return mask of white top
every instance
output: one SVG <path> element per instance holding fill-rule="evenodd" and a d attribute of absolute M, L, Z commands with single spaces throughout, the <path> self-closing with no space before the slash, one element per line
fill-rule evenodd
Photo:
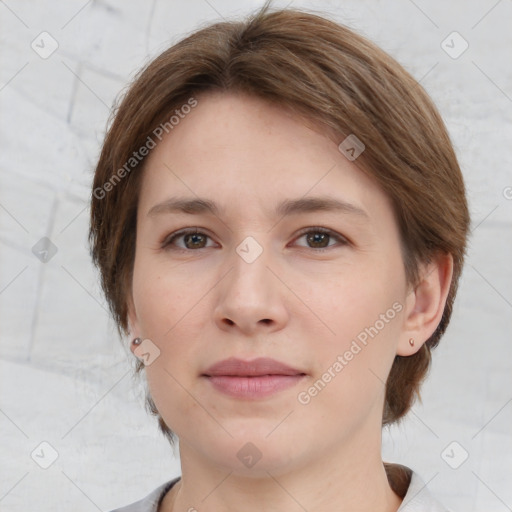
<path fill-rule="evenodd" d="M 438 502 L 430 493 L 423 481 L 415 472 L 411 471 L 411 480 L 405 496 L 402 503 L 397 512 L 452 512 Z M 175 483 L 179 481 L 181 477 L 177 477 L 174 479 L 166 482 L 155 489 L 143 499 L 129 505 L 116 509 L 110 512 L 158 512 L 158 508 L 165 495 Z"/>

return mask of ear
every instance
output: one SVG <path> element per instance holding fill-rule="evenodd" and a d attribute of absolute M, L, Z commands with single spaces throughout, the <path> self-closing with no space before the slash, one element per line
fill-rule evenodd
<path fill-rule="evenodd" d="M 127 304 L 128 324 L 130 336 L 130 349 L 133 353 L 136 347 L 131 341 L 135 338 L 140 336 L 140 331 L 137 317 L 133 300 L 132 294 L 130 293 L 127 300 Z"/>
<path fill-rule="evenodd" d="M 420 265 L 420 279 L 418 285 L 410 291 L 406 299 L 405 309 L 404 324 L 397 348 L 397 355 L 404 356 L 410 356 L 417 352 L 435 331 L 441 320 L 451 284 L 453 272 L 453 258 L 451 254 L 439 253 L 428 264 Z M 412 338 L 414 344 L 409 343 Z"/>

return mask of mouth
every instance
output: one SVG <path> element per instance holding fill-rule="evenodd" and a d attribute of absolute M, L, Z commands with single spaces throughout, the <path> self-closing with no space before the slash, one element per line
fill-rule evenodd
<path fill-rule="evenodd" d="M 201 376 L 209 382 L 214 389 L 230 397 L 244 399 L 258 399 L 267 397 L 296 385 L 307 375 L 302 371 L 270 358 L 260 358 L 250 361 L 244 361 L 233 357 L 219 362 L 207 369 Z"/>

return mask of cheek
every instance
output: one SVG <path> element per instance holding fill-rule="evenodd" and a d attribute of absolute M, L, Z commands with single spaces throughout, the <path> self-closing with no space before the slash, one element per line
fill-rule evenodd
<path fill-rule="evenodd" d="M 337 410 L 356 411 L 367 407 L 370 402 L 380 397 L 384 390 L 386 379 L 396 354 L 396 347 L 401 327 L 404 296 L 402 289 L 404 279 L 398 265 L 357 272 L 356 267 L 346 274 L 333 276 L 329 285 L 319 289 L 317 282 L 307 290 L 308 301 L 315 305 L 314 312 L 322 321 L 322 326 L 318 328 L 313 347 L 315 355 L 313 388 L 306 389 L 305 403 L 310 398 L 323 408 L 333 407 Z M 311 321 L 319 322 L 310 315 L 301 328 L 311 338 Z"/>
<path fill-rule="evenodd" d="M 133 297 L 142 336 L 152 339 L 168 338 L 166 334 L 191 307 L 189 304 L 194 300 L 194 293 L 187 284 L 187 278 L 176 269 L 162 270 L 156 263 L 148 258 L 141 258 L 135 262 L 133 278 Z"/>
<path fill-rule="evenodd" d="M 311 330 L 311 322 L 316 321 L 321 332 L 325 347 L 342 345 L 360 335 L 364 338 L 365 329 L 375 325 L 379 331 L 389 331 L 398 325 L 396 318 L 403 307 L 403 276 L 398 266 L 373 264 L 375 265 L 355 266 L 324 276 L 311 276 L 308 283 L 296 288 L 298 296 L 307 298 L 304 302 L 309 308 L 309 314 L 302 317 L 302 321 L 308 323 Z"/>
<path fill-rule="evenodd" d="M 300 390 L 297 396 L 298 407 L 303 409 L 305 417 L 315 419 L 324 418 L 323 427 L 325 436 L 349 435 L 361 427 L 369 416 L 376 422 L 381 421 L 386 381 L 396 353 L 396 342 L 399 333 L 400 315 L 392 306 L 382 309 L 377 302 L 372 304 L 365 300 L 363 308 L 353 307 L 353 303 L 348 303 L 346 310 L 333 319 L 333 325 L 337 335 L 315 345 L 314 366 L 315 370 L 312 376 Z M 400 303 L 395 303 L 396 309 L 400 309 Z"/>
<path fill-rule="evenodd" d="M 179 418 L 183 418 L 197 406 L 197 402 L 192 399 L 186 388 L 183 384 L 184 380 L 183 376 L 176 372 L 174 368 L 170 365 L 168 360 L 163 356 L 150 365 L 146 367 L 146 372 L 147 382 L 151 396 L 161 414 L 169 424 L 179 423 Z"/>
<path fill-rule="evenodd" d="M 174 423 L 177 412 L 182 415 L 192 411 L 198 406 L 183 387 L 188 387 L 191 376 L 196 370 L 194 363 L 203 347 L 196 345 L 201 338 L 202 322 L 206 313 L 203 308 L 206 303 L 200 300 L 207 288 L 201 285 L 202 281 L 195 277 L 195 282 L 187 273 L 174 268 L 164 270 L 148 259 L 141 258 L 135 262 L 133 278 L 133 295 L 141 337 L 150 339 L 157 346 L 159 355 L 145 370 L 150 393 L 157 407 L 168 423 Z M 196 283 L 197 287 L 191 287 L 191 283 Z"/>

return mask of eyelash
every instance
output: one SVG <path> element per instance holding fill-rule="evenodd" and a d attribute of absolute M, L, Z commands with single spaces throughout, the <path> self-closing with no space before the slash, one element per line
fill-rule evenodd
<path fill-rule="evenodd" d="M 187 249 L 172 247 L 173 242 L 178 238 L 191 234 L 196 234 L 205 236 L 211 239 L 209 235 L 200 231 L 199 228 L 187 228 L 173 233 L 165 238 L 161 245 L 161 249 L 185 252 L 190 252 L 209 248 L 205 247 L 198 249 Z M 309 227 L 301 231 L 295 240 L 297 240 L 305 235 L 312 233 L 319 233 L 326 234 L 335 239 L 343 246 L 349 245 L 349 241 L 341 235 L 329 229 L 321 227 Z M 322 253 L 336 246 L 329 246 L 324 248 L 304 247 L 303 248 L 308 248 L 318 253 L 318 252 Z"/>

